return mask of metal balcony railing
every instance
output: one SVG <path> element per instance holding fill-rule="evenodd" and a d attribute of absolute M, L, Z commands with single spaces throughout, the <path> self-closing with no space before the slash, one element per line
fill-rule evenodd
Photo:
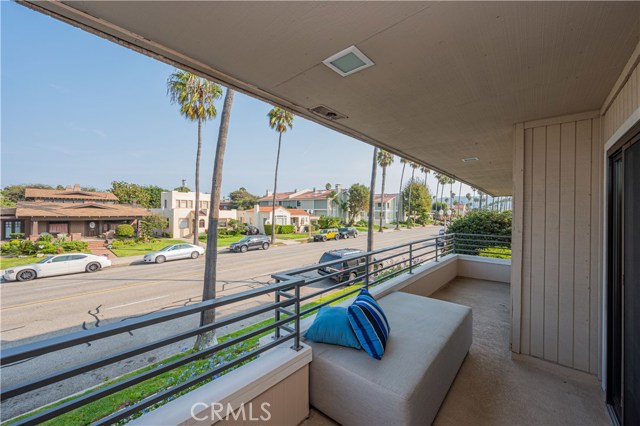
<path fill-rule="evenodd" d="M 446 234 L 368 252 L 354 250 L 354 254 L 342 258 L 272 275 L 276 282 L 265 287 L 165 311 L 146 315 L 101 327 L 74 333 L 0 351 L 0 365 L 4 368 L 30 359 L 147 327 L 165 323 L 180 318 L 240 302 L 261 298 L 257 307 L 218 319 L 211 323 L 138 346 L 0 390 L 0 397 L 3 402 L 17 397 L 28 397 L 29 392 L 45 387 L 198 335 L 214 331 L 231 324 L 252 319 L 257 322 L 267 314 L 273 311 L 273 321 L 231 339 L 160 365 L 156 368 L 139 372 L 105 386 L 92 389 L 79 396 L 16 421 L 13 425 L 35 425 L 54 418 L 197 360 L 210 357 L 249 340 L 273 332 L 274 338 L 267 344 L 258 346 L 187 380 L 158 392 L 96 421 L 94 425 L 109 425 L 128 418 L 148 408 L 162 403 L 200 384 L 255 358 L 260 354 L 287 341 L 293 341 L 292 349 L 300 350 L 300 320 L 323 306 L 337 302 L 358 292 L 363 287 L 368 288 L 404 273 L 412 274 L 416 268 L 430 262 L 437 262 L 445 256 L 455 253 L 495 257 L 510 257 L 510 236 L 462 234 Z M 265 296 L 273 297 L 273 301 L 264 302 Z M 313 286 L 322 282 L 324 287 Z"/>

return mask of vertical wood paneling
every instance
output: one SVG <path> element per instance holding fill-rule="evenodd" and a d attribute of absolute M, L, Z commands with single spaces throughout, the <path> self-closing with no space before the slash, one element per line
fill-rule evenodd
<path fill-rule="evenodd" d="M 591 157 L 592 153 L 591 140 L 592 125 L 591 120 L 578 121 L 576 128 L 576 168 L 575 197 L 575 224 L 574 285 L 574 356 L 573 367 L 584 371 L 589 371 L 589 323 L 590 299 L 589 295 L 590 277 L 591 210 Z"/>
<path fill-rule="evenodd" d="M 544 253 L 545 259 L 544 272 L 544 359 L 557 363 L 558 347 L 558 301 L 559 243 L 560 173 L 560 125 L 547 126 L 546 155 L 545 236 L 545 244 Z"/>
<path fill-rule="evenodd" d="M 559 318 L 558 323 L 559 327 L 558 362 L 563 365 L 572 366 L 573 362 L 573 318 L 574 302 L 573 298 L 574 282 L 574 223 L 575 215 L 574 200 L 575 178 L 575 123 L 561 124 L 560 171 L 560 202 L 559 217 L 560 221 L 559 244 L 559 276 L 558 280 L 559 290 Z"/>
<path fill-rule="evenodd" d="M 532 167 L 532 201 L 531 224 L 532 233 L 531 240 L 531 323 L 530 350 L 531 355 L 542 358 L 544 351 L 544 288 L 545 266 L 545 193 L 546 187 L 545 183 L 546 177 L 546 127 L 533 128 Z"/>
<path fill-rule="evenodd" d="M 630 115 L 640 107 L 640 69 L 637 65 L 631 73 L 627 81 L 611 104 L 603 117 L 601 125 L 603 128 L 603 142 L 608 140 L 627 119 Z"/>
<path fill-rule="evenodd" d="M 524 160 L 525 156 L 524 145 L 524 127 L 522 123 L 515 126 L 515 131 L 513 167 L 513 204 L 512 251 L 518 253 L 522 253 L 523 233 L 523 198 L 524 176 Z M 512 258 L 511 281 L 512 315 L 512 323 L 511 350 L 516 353 L 520 353 L 521 325 L 521 313 L 522 299 L 521 295 L 522 287 L 522 256 L 515 256 Z"/>
<path fill-rule="evenodd" d="M 601 186 L 602 182 L 603 144 L 599 137 L 600 133 L 600 120 L 593 120 L 592 127 L 592 151 L 591 188 L 591 240 L 590 245 L 591 249 L 590 262 L 590 300 L 589 363 L 589 371 L 593 374 L 597 374 L 599 370 L 600 328 L 600 262 L 602 254 L 601 238 L 602 198 Z"/>
<path fill-rule="evenodd" d="M 531 227 L 532 197 L 531 193 L 532 189 L 532 160 L 533 132 L 530 128 L 525 131 L 525 137 L 524 141 L 525 155 L 524 159 L 525 165 L 524 169 L 523 214 L 523 237 L 522 260 L 522 289 L 521 296 L 522 302 L 521 315 L 523 319 L 521 330 L 521 351 L 525 354 L 530 354 L 531 300 L 531 239 L 532 231 Z"/>

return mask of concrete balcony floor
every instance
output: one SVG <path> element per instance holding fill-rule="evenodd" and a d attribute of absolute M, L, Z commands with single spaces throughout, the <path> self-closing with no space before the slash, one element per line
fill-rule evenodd
<path fill-rule="evenodd" d="M 469 425 L 610 425 L 599 384 L 594 376 L 531 358 L 512 355 L 509 348 L 510 330 L 510 293 L 508 284 L 459 277 L 438 290 L 432 297 L 473 307 L 473 344 L 434 422 L 435 426 Z M 302 424 L 308 426 L 336 425 L 333 421 L 312 408 L 310 418 Z"/>

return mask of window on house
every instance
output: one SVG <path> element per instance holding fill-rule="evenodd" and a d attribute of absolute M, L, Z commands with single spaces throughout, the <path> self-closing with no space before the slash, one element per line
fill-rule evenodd
<path fill-rule="evenodd" d="M 301 201 L 296 201 L 296 206 L 299 207 L 301 206 Z"/>
<path fill-rule="evenodd" d="M 167 200 L 164 200 L 164 207 L 166 210 L 167 206 Z"/>
<path fill-rule="evenodd" d="M 188 200 L 187 203 L 187 207 L 189 208 L 193 208 L 193 200 Z"/>
<path fill-rule="evenodd" d="M 200 204 L 200 208 L 203 209 L 208 209 L 209 207 L 209 202 L 207 201 L 201 201 Z"/>
<path fill-rule="evenodd" d="M 205 226 L 205 221 L 204 219 L 200 219 L 199 222 L 199 228 L 204 228 Z"/>

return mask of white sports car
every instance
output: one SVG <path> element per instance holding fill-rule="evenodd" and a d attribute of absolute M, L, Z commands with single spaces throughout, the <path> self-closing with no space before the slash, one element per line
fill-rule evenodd
<path fill-rule="evenodd" d="M 106 257 L 83 253 L 70 253 L 46 257 L 37 263 L 12 267 L 4 271 L 3 279 L 7 281 L 28 281 L 37 278 L 60 275 L 84 272 L 96 272 L 105 267 L 111 266 L 111 261 Z"/>
<path fill-rule="evenodd" d="M 189 258 L 196 259 L 205 252 L 204 248 L 192 244 L 188 244 L 176 244 L 165 247 L 158 251 L 149 253 L 144 256 L 144 262 L 153 263 L 162 263 L 166 261 Z"/>

